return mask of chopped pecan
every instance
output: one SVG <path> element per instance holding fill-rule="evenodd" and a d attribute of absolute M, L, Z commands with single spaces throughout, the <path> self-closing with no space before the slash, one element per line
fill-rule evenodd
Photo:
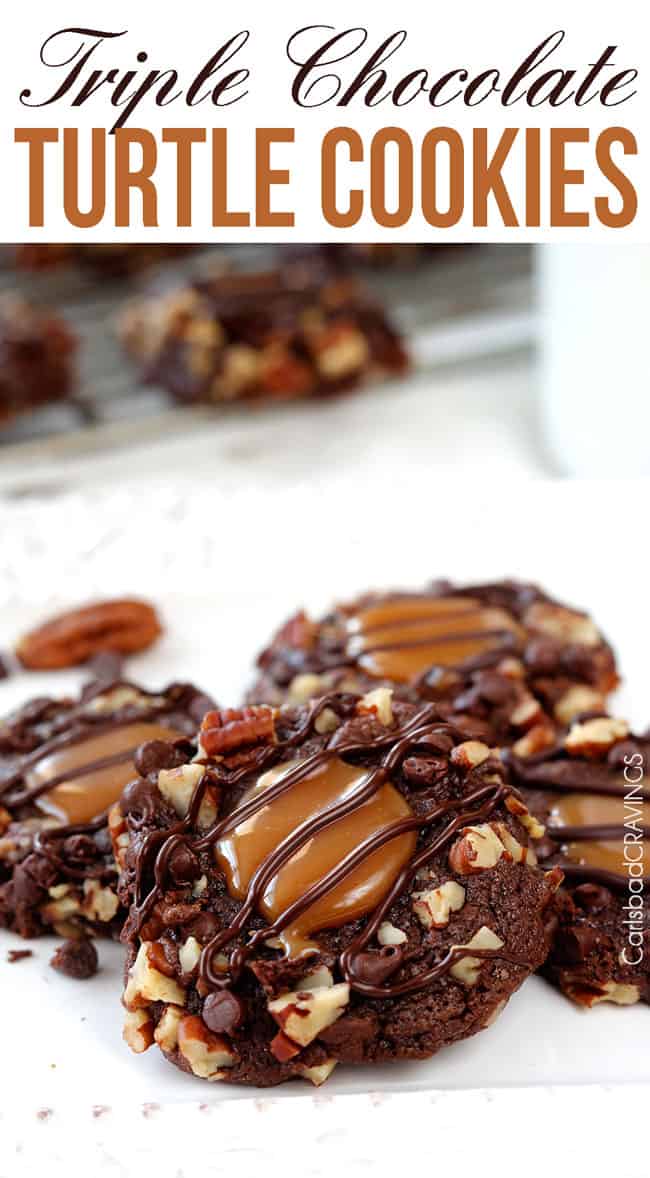
<path fill-rule="evenodd" d="M 318 629 L 316 625 L 307 615 L 304 611 L 300 611 L 290 618 L 275 636 L 273 646 L 280 646 L 297 647 L 305 650 L 312 648 L 316 640 Z"/>
<path fill-rule="evenodd" d="M 262 743 L 272 743 L 275 733 L 274 709 L 264 705 L 247 707 L 240 709 L 213 710 L 206 714 L 201 724 L 200 737 L 201 746 L 208 756 L 224 755 L 244 746 Z"/>
<path fill-rule="evenodd" d="M 79 665 L 102 651 L 113 651 L 126 654 L 143 650 L 150 646 L 161 633 L 161 626 L 154 608 L 146 602 L 133 599 L 123 599 L 96 603 L 60 614 L 26 634 L 17 644 L 16 655 L 24 667 L 36 670 L 53 670 Z"/>

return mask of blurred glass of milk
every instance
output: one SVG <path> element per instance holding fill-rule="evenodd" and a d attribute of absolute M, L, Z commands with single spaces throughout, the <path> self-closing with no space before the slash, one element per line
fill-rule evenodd
<path fill-rule="evenodd" d="M 596 477 L 633 477 L 650 473 L 650 246 L 630 244 L 552 244 L 537 246 L 541 322 L 540 389 L 541 422 L 547 446 L 556 465 L 563 474 Z"/>

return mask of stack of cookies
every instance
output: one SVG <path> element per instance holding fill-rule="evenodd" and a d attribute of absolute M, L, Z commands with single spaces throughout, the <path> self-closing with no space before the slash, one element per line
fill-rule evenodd
<path fill-rule="evenodd" d="M 441 582 L 420 593 L 368 594 L 315 620 L 300 612 L 288 620 L 261 654 L 250 696 L 237 708 L 218 707 L 199 688 L 179 683 L 153 694 L 103 668 L 77 700 L 34 699 L 0 725 L 0 784 L 3 808 L 0 850 L 0 920 L 26 937 L 51 929 L 67 938 L 53 964 L 74 976 L 88 977 L 97 964 L 88 939 L 102 930 L 120 936 L 126 947 L 124 1039 L 137 1054 L 154 1045 L 179 1068 L 200 1078 L 266 1086 L 297 1077 L 319 1085 L 341 1064 L 424 1058 L 491 1025 L 516 989 L 538 970 L 581 1008 L 607 1001 L 623 1006 L 650 999 L 649 923 L 643 907 L 643 806 L 650 737 L 634 736 L 606 703 L 619 678 L 612 650 L 590 617 L 553 600 L 536 587 L 512 582 L 460 587 Z M 107 619 L 101 642 L 119 647 L 121 630 Z"/>

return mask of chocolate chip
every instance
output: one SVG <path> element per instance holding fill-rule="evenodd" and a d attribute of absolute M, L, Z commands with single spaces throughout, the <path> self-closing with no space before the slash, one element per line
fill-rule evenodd
<path fill-rule="evenodd" d="M 414 757 L 405 759 L 402 767 L 404 775 L 409 784 L 416 788 L 420 788 L 432 785 L 447 772 L 447 762 L 439 758 Z"/>
<path fill-rule="evenodd" d="M 8 678 L 11 673 L 11 668 L 9 660 L 4 656 L 0 654 L 0 680 Z"/>
<path fill-rule="evenodd" d="M 583 910 L 596 913 L 607 907 L 612 901 L 612 893 L 605 887 L 592 883 L 585 883 L 576 887 L 572 893 L 572 897 L 576 905 Z"/>
<path fill-rule="evenodd" d="M 144 778 L 148 777 L 150 773 L 158 772 L 163 769 L 171 769 L 183 764 L 185 759 L 173 745 L 165 741 L 159 740 L 153 740 L 141 744 L 134 755 L 134 762 L 137 772 Z"/>
<path fill-rule="evenodd" d="M 454 738 L 447 732 L 432 732 L 423 736 L 418 742 L 421 747 L 432 750 L 439 753 L 448 754 L 454 746 L 455 742 Z"/>
<path fill-rule="evenodd" d="M 355 954 L 351 963 L 352 970 L 359 981 L 375 986 L 380 985 L 398 969 L 402 963 L 403 954 L 402 949 L 398 946 L 383 949 L 379 951 L 363 951 Z"/>
<path fill-rule="evenodd" d="M 148 941 L 155 941 L 160 937 L 164 930 L 165 926 L 163 922 L 157 914 L 153 913 L 147 921 L 142 926 L 140 931 L 142 939 Z"/>
<path fill-rule="evenodd" d="M 50 961 L 51 966 L 66 976 L 78 980 L 85 980 L 91 977 L 98 971 L 98 955 L 94 944 L 91 940 L 83 939 L 81 940 L 66 940 L 56 951 Z"/>
<path fill-rule="evenodd" d="M 231 1034 L 243 1022 L 245 1014 L 244 1004 L 240 998 L 229 990 L 221 990 L 210 994 L 205 1000 L 202 1013 L 203 1020 L 208 1028 L 215 1033 L 222 1033 Z"/>
<path fill-rule="evenodd" d="M 34 852 L 23 861 L 23 865 L 26 870 L 39 885 L 46 888 L 52 885 L 56 878 L 56 870 L 45 856 Z"/>
<path fill-rule="evenodd" d="M 161 919 L 166 927 L 185 925 L 196 917 L 198 906 L 198 901 L 196 904 L 186 903 L 161 903 L 159 909 L 159 914 Z"/>
<path fill-rule="evenodd" d="M 121 812 L 125 816 L 138 816 L 150 822 L 163 803 L 156 785 L 144 778 L 139 778 L 127 785 L 121 796 L 120 803 Z"/>
<path fill-rule="evenodd" d="M 47 891 L 28 872 L 24 864 L 19 864 L 15 869 L 12 882 L 13 903 L 17 906 L 36 906 L 44 896 Z"/>
<path fill-rule="evenodd" d="M 105 855 L 110 853 L 112 849 L 111 837 L 107 826 L 104 826 L 94 833 L 93 839 L 96 847 L 96 852 L 101 855 Z"/>
<path fill-rule="evenodd" d="M 567 929 L 563 929 L 555 938 L 554 951 L 558 958 L 567 964 L 576 965 L 581 964 L 590 953 L 600 945 L 601 937 L 596 930 L 587 925 L 574 925 Z"/>
<path fill-rule="evenodd" d="M 83 834 L 78 834 L 67 837 L 63 843 L 62 850 L 65 857 L 78 862 L 87 862 L 91 861 L 96 857 L 97 851 L 97 847 L 93 838 Z"/>
<path fill-rule="evenodd" d="M 483 672 L 477 677 L 476 690 L 480 698 L 494 704 L 504 704 L 515 697 L 517 688 L 509 678 L 496 672 Z M 457 710 L 462 710 L 457 702 Z"/>
<path fill-rule="evenodd" d="M 213 938 L 220 927 L 220 923 L 216 916 L 208 912 L 204 912 L 196 916 L 189 927 L 189 931 L 204 945 Z"/>
<path fill-rule="evenodd" d="M 47 859 L 36 854 L 31 854 L 20 864 L 15 869 L 12 882 L 14 901 L 17 905 L 35 906 L 41 901 L 47 889 L 54 881 L 57 873 Z"/>
<path fill-rule="evenodd" d="M 560 664 L 561 648 L 557 643 L 550 639 L 535 639 L 527 644 L 524 654 L 524 660 L 529 670 L 537 674 L 549 674 L 557 670 Z"/>
<path fill-rule="evenodd" d="M 171 854 L 168 865 L 168 869 L 171 877 L 178 884 L 189 882 L 197 878 L 201 874 L 201 870 L 198 861 L 196 857 L 188 847 L 184 845 L 179 845 Z"/>

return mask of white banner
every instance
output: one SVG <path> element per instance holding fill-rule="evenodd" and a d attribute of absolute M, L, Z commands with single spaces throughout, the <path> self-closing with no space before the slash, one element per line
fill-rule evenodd
<path fill-rule="evenodd" d="M 0 159 L 0 240 L 357 241 L 648 239 L 646 138 L 648 42 L 643 33 L 643 6 L 567 2 L 532 8 L 510 0 L 467 0 L 452 6 L 406 2 L 246 3 L 218 7 L 194 0 L 178 5 L 28 0 L 12 13 L 2 44 Z"/>

